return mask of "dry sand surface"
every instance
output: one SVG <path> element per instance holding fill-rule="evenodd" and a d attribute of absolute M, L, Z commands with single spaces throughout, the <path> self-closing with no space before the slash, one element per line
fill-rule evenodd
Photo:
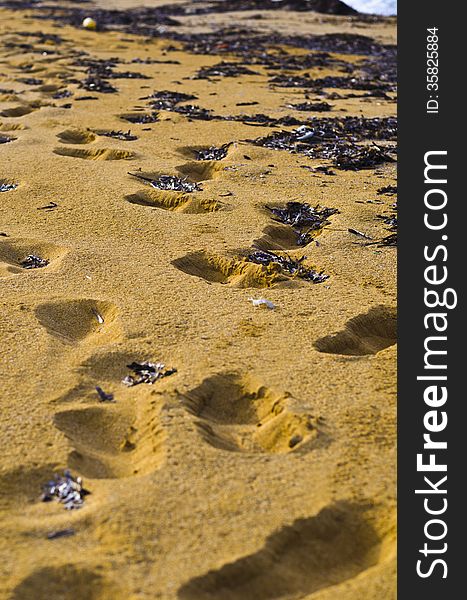
<path fill-rule="evenodd" d="M 347 98 L 349 91 L 325 89 L 345 97 L 332 100 L 304 88 L 271 86 L 269 78 L 282 73 L 259 64 L 247 65 L 255 73 L 231 77 L 193 78 L 201 67 L 241 60 L 238 56 L 192 53 L 178 41 L 114 31 L 87 31 L 40 18 L 36 12 L 0 9 L 0 182 L 7 190 L 0 193 L 1 377 L 0 598 L 19 600 L 274 600 L 388 600 L 395 597 L 395 247 L 377 243 L 392 232 L 382 217 L 391 215 L 396 197 L 376 191 L 395 184 L 395 162 L 384 161 L 370 169 L 342 170 L 328 160 L 256 145 L 249 141 L 282 130 L 293 132 L 297 125 L 253 125 L 237 120 L 199 120 L 171 110 L 159 110 L 156 122 L 140 124 L 123 120 L 129 115 L 152 114 L 147 96 L 162 89 L 197 96 L 193 103 L 219 116 L 264 114 L 277 119 L 290 115 L 303 122 L 312 117 L 391 117 L 397 111 L 394 97 Z M 183 31 L 208 31 L 236 23 L 304 36 L 343 31 L 395 43 L 394 20 L 362 21 L 325 15 L 270 10 L 260 19 L 246 13 L 181 17 Z M 268 209 L 293 201 L 339 209 L 299 248 L 293 227 L 276 222 Z M 68 467 L 90 492 L 80 509 L 68 511 L 58 501 L 41 502 L 42 485 Z M 330 277 L 315 284 L 246 260 L 255 247 L 304 259 L 307 266 Z M 96 93 L 79 87 L 86 75 L 82 58 L 105 59 L 119 58 L 112 70 L 146 74 L 147 79 L 120 78 L 107 80 L 119 93 Z M 177 372 L 150 385 L 124 386 L 131 361 L 160 361 Z M 160 190 L 128 174 L 171 175 L 199 185 L 200 191 L 177 192 Z M 330 53 L 338 62 L 287 73 L 321 78 L 328 75 L 345 76 L 340 61 L 358 65 L 366 56 Z M 307 100 L 330 102 L 331 112 L 299 112 L 286 105 Z M 198 150 L 228 144 L 222 160 L 199 161 Z M 48 260 L 44 268 L 27 269 L 20 263 L 30 254 Z M 137 140 L 114 139 L 102 132 L 131 129 Z M 275 310 L 254 306 L 249 298 L 272 300 Z M 100 401 L 94 386 L 114 395 L 114 402 Z M 291 46 L 281 50 L 300 57 L 311 52 Z M 73 535 L 48 539 L 51 533 L 72 529 Z M 130 63 L 136 57 L 160 62 Z M 363 232 L 369 239 L 348 232 L 349 228 Z M 315 168 L 328 165 L 333 175 Z"/>

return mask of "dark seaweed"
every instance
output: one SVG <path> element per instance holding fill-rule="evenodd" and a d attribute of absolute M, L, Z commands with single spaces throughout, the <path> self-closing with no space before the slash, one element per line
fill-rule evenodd
<path fill-rule="evenodd" d="M 129 115 L 131 114 L 123 115 L 121 118 L 131 123 L 138 124 L 145 124 L 157 122 L 159 117 L 158 113 L 153 113 L 149 114 L 145 113 L 135 114 Z"/>
<path fill-rule="evenodd" d="M 241 75 L 253 75 L 258 74 L 240 63 L 228 62 L 223 61 L 215 65 L 203 67 L 200 68 L 194 78 L 195 79 L 209 79 L 213 77 L 237 77 Z"/>
<path fill-rule="evenodd" d="M 107 81 L 95 76 L 88 76 L 87 78 L 80 82 L 79 87 L 86 90 L 94 92 L 103 93 L 116 93 L 119 91 Z"/>
<path fill-rule="evenodd" d="M 389 185 L 378 189 L 377 192 L 378 195 L 393 195 L 397 194 L 397 186 L 393 186 Z"/>
<path fill-rule="evenodd" d="M 325 207 L 320 209 L 318 205 L 314 207 L 306 203 L 296 202 L 289 202 L 283 207 L 273 207 L 267 206 L 273 215 L 274 220 L 295 227 L 306 227 L 310 230 L 319 229 L 329 222 L 326 220 L 332 215 L 338 212 L 338 209 Z"/>
<path fill-rule="evenodd" d="M 70 97 L 74 94 L 69 90 L 65 89 L 64 90 L 60 90 L 54 93 L 52 96 L 53 99 L 60 99 Z"/>
<path fill-rule="evenodd" d="M 296 104 L 292 104 L 286 105 L 290 108 L 300 111 L 326 112 L 331 110 L 334 106 L 324 101 L 322 102 L 305 102 Z"/>
<path fill-rule="evenodd" d="M 158 189 L 182 192 L 187 192 L 189 193 L 202 190 L 202 186 L 197 183 L 188 181 L 186 178 L 182 179 L 178 177 L 169 175 L 162 175 L 155 179 L 138 174 L 128 173 L 132 176 L 147 182 L 151 184 L 153 187 Z"/>
<path fill-rule="evenodd" d="M 0 192 L 6 192 L 14 190 L 18 187 L 18 184 L 0 183 Z"/>
<path fill-rule="evenodd" d="M 127 132 L 111 130 L 112 131 L 97 131 L 98 135 L 112 138 L 124 141 L 133 141 L 139 138 L 135 135 L 131 134 L 131 132 L 129 129 Z"/>
<path fill-rule="evenodd" d="M 195 158 L 200 161 L 209 160 L 209 161 L 213 160 L 217 161 L 221 160 L 227 156 L 228 149 L 231 144 L 229 143 L 223 145 L 219 147 L 212 146 L 206 149 L 199 150 L 195 152 Z"/>
<path fill-rule="evenodd" d="M 114 400 L 114 395 L 110 393 L 111 394 L 106 393 L 100 386 L 96 386 L 95 388 L 101 402 L 113 402 Z"/>
<path fill-rule="evenodd" d="M 165 369 L 165 365 L 159 362 L 155 363 L 145 361 L 140 363 L 134 362 L 126 366 L 133 372 L 133 375 L 126 376 L 122 381 L 126 386 L 135 386 L 143 383 L 151 385 L 158 380 L 171 375 L 177 372 L 176 368 L 169 369 Z"/>
<path fill-rule="evenodd" d="M 39 257 L 35 255 L 29 255 L 19 264 L 25 269 L 33 269 L 46 267 L 49 263 L 49 260 Z"/>
<path fill-rule="evenodd" d="M 248 255 L 248 261 L 265 266 L 272 264 L 277 265 L 280 271 L 288 276 L 300 278 L 313 283 L 321 283 L 330 277 L 322 273 L 319 273 L 310 268 L 306 267 L 302 264 L 306 257 L 304 256 L 298 259 L 294 259 L 287 255 L 283 256 L 267 251 L 258 250 Z"/>

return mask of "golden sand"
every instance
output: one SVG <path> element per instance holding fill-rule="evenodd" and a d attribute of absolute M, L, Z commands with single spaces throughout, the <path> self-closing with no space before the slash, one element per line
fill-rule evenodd
<path fill-rule="evenodd" d="M 216 64 L 220 58 L 163 49 L 171 42 L 112 32 L 91 32 L 37 20 L 30 14 L 1 10 L 0 89 L 0 130 L 16 140 L 0 146 L 0 181 L 19 184 L 17 189 L 0 194 L 0 236 L 1 343 L 0 599 L 151 600 L 290 600 L 388 600 L 395 597 L 395 249 L 370 245 L 347 231 L 352 227 L 378 240 L 388 232 L 378 215 L 394 201 L 383 196 L 384 205 L 370 203 L 379 187 L 395 183 L 395 166 L 389 162 L 373 170 L 339 171 L 332 177 L 302 168 L 327 163 L 243 142 L 274 130 L 230 121 L 190 121 L 182 115 L 161 111 L 159 122 L 143 125 L 125 122 L 120 116 L 148 109 L 142 97 L 162 88 L 197 95 L 197 104 L 223 114 L 240 114 L 239 102 L 259 101 L 252 111 L 279 117 L 290 113 L 285 104 L 303 100 L 303 90 L 269 88 L 265 72 L 212 82 L 191 78 L 201 66 Z M 181 63 L 118 65 L 148 75 L 151 79 L 116 79 L 119 94 L 94 94 L 70 85 L 75 95 L 99 96 L 97 101 L 53 100 L 64 76 L 83 76 L 71 63 L 81 49 L 96 57 L 172 59 Z M 308 249 L 289 250 L 286 232 L 276 231 L 264 205 L 295 200 L 339 209 Z M 322 284 L 285 280 L 274 271 L 244 261 L 242 253 L 260 238 L 299 257 L 305 251 L 308 265 L 331 276 Z M 394 22 L 351 25 L 346 18 L 291 14 L 282 27 L 305 33 L 352 31 L 394 43 Z M 66 467 L 84 478 L 89 494 L 80 510 L 67 511 L 58 502 L 40 503 L 41 485 Z M 125 387 L 121 382 L 133 360 L 161 361 L 178 372 L 152 385 Z M 65 40 L 56 54 L 17 54 L 6 42 L 23 42 L 17 31 L 59 33 Z M 173 174 L 202 183 L 203 190 L 192 194 L 155 190 L 127 173 Z M 338 99 L 331 115 L 391 116 L 396 112 L 394 102 Z M 232 142 L 224 159 L 200 165 L 194 158 L 194 149 Z M 29 253 L 49 258 L 47 268 L 25 270 L 19 263 Z M 130 130 L 139 138 L 125 142 L 97 134 L 99 130 Z M 253 306 L 249 299 L 264 297 L 276 304 L 275 311 Z M 95 385 L 115 395 L 115 403 L 98 402 Z M 42 86 L 28 86 L 16 81 L 24 76 L 44 79 Z M 49 540 L 48 533 L 73 528 L 73 536 Z M 310 69 L 310 76 L 334 74 Z"/>

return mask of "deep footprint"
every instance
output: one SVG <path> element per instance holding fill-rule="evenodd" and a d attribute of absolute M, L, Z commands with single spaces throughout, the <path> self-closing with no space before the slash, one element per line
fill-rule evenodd
<path fill-rule="evenodd" d="M 221 256 L 202 251 L 198 251 L 175 260 L 171 263 L 178 269 L 187 274 L 212 282 L 219 283 L 241 288 L 264 288 L 285 283 L 290 283 L 289 279 L 270 266 L 266 267 L 243 260 Z"/>
<path fill-rule="evenodd" d="M 72 148 L 65 147 L 61 148 L 55 148 L 53 152 L 58 155 L 83 159 L 88 160 L 130 160 L 136 157 L 136 153 L 126 150 L 108 149 L 104 148 L 96 149 Z"/>
<path fill-rule="evenodd" d="M 43 567 L 34 571 L 15 588 L 11 597 L 12 600 L 59 600 L 103 600 L 112 598 L 112 600 L 127 600 L 128 594 L 119 582 L 118 585 L 94 571 L 77 565 L 69 564 L 64 564 L 57 567 Z"/>
<path fill-rule="evenodd" d="M 180 176 L 186 177 L 192 181 L 199 182 L 210 180 L 215 178 L 222 170 L 222 165 L 215 161 L 203 161 L 199 162 L 189 162 L 176 168 Z"/>
<path fill-rule="evenodd" d="M 286 395 L 271 390 L 250 378 L 234 374 L 213 375 L 185 396 L 185 407 L 198 418 L 197 427 L 202 437 L 215 448 L 232 451 L 279 453 L 289 452 L 319 437 L 318 420 L 311 415 L 294 407 L 292 399 Z"/>
<path fill-rule="evenodd" d="M 160 412 L 153 407 L 144 403 L 140 398 L 139 416 L 135 418 L 124 414 L 120 408 L 114 404 L 96 407 L 78 408 L 57 413 L 54 418 L 54 425 L 65 434 L 73 448 L 68 457 L 67 466 L 85 478 L 107 479 L 127 477 L 146 474 L 152 472 L 161 466 L 165 458 L 165 444 L 166 434 L 160 422 Z"/>
<path fill-rule="evenodd" d="M 397 343 L 397 316 L 395 308 L 384 306 L 378 306 L 370 309 L 367 313 L 356 316 L 347 322 L 344 329 L 338 333 L 320 338 L 314 342 L 314 347 L 320 352 L 345 355 L 354 355 L 361 356 L 374 354 Z"/>
<path fill-rule="evenodd" d="M 10 240 L 0 241 L 0 277 L 3 277 L 15 274 L 33 272 L 37 269 L 24 269 L 24 261 L 29 255 L 33 255 L 45 260 L 48 264 L 44 268 L 50 269 L 57 266 L 66 253 L 66 248 L 49 243 L 35 240 L 23 240 Z"/>
<path fill-rule="evenodd" d="M 208 212 L 213 212 L 221 209 L 223 204 L 214 199 L 205 199 L 178 192 L 151 190 L 146 190 L 125 196 L 125 200 L 132 204 L 134 204 L 176 212 L 191 214 L 200 214 Z"/>
<path fill-rule="evenodd" d="M 87 130 L 77 129 L 69 129 L 62 132 L 57 135 L 61 142 L 65 143 L 78 144 L 87 144 L 92 142 L 96 140 L 97 138 L 96 134 L 91 131 Z"/>
<path fill-rule="evenodd" d="M 52 336 L 66 343 L 75 344 L 85 341 L 91 341 L 97 345 L 111 342 L 119 339 L 121 332 L 118 316 L 118 310 L 116 306 L 106 301 L 87 299 L 78 299 L 44 303 L 36 308 L 35 313 L 38 320 Z"/>
<path fill-rule="evenodd" d="M 179 589 L 178 596 L 181 600 L 279 600 L 299 599 L 357 576 L 377 563 L 381 542 L 374 528 L 365 518 L 364 509 L 360 506 L 348 503 L 338 503 L 327 507 L 311 518 L 297 520 L 290 526 L 284 527 L 270 536 L 261 550 L 190 581 Z"/>

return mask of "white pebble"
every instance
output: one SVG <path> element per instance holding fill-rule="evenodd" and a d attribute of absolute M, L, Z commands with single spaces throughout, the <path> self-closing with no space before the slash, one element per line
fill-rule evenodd
<path fill-rule="evenodd" d="M 87 17 L 83 20 L 82 25 L 83 27 L 90 30 L 94 30 L 97 28 L 97 24 L 95 20 L 89 17 Z"/>

